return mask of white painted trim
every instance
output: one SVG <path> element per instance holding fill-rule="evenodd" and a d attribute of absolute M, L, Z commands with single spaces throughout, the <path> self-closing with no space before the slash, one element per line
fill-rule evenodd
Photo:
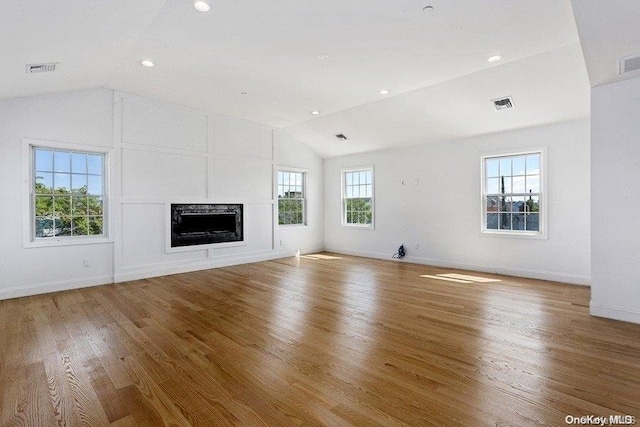
<path fill-rule="evenodd" d="M 123 197 L 121 200 L 121 204 L 125 205 L 129 204 L 140 205 L 150 204 L 157 205 L 164 205 L 168 203 L 181 204 L 234 204 L 257 205 L 272 205 L 273 201 L 268 198 L 243 198 L 231 200 L 232 199 L 206 198 L 189 198 L 185 199 L 177 197 L 175 198 L 171 198 L 171 202 L 167 202 L 167 197 L 160 197 L 156 196 L 147 198 L 141 197 Z"/>
<path fill-rule="evenodd" d="M 307 173 L 309 172 L 309 168 L 305 168 L 295 167 L 283 165 L 276 165 L 276 167 L 278 171 L 282 171 L 300 173 Z"/>
<path fill-rule="evenodd" d="M 138 267 L 127 267 L 122 269 L 120 273 L 116 274 L 114 278 L 115 283 L 123 282 L 161 276 L 191 272 L 229 266 L 258 262 L 287 257 L 290 255 L 282 254 L 270 250 L 266 251 L 245 254 L 241 255 L 219 256 L 212 259 L 207 259 L 189 263 L 183 261 L 172 264 L 168 263 Z"/>
<path fill-rule="evenodd" d="M 274 165 L 272 177 L 272 190 L 273 202 L 275 206 L 275 217 L 274 226 L 282 229 L 301 227 L 308 227 L 308 210 L 307 203 L 308 178 L 309 168 L 303 168 Z M 277 179 L 279 171 L 294 173 L 298 173 L 302 174 L 303 196 L 303 224 L 279 224 L 279 201 L 277 188 L 279 184 Z"/>
<path fill-rule="evenodd" d="M 233 155 L 217 155 L 215 154 L 211 156 L 216 160 L 230 160 L 244 162 L 262 163 L 267 164 L 273 164 L 273 160 L 265 158 L 255 157 L 248 157 Z"/>
<path fill-rule="evenodd" d="M 271 216 L 272 214 L 271 223 L 271 250 L 275 251 L 279 248 L 280 244 L 276 245 L 276 241 L 280 243 L 279 231 L 279 227 L 277 226 L 278 218 L 277 207 L 276 203 L 272 200 L 271 205 Z M 272 177 L 275 170 L 272 167 Z M 273 188 L 273 182 L 272 185 Z"/>
<path fill-rule="evenodd" d="M 210 155 L 204 151 L 200 151 L 180 149 L 169 148 L 163 147 L 158 147 L 145 144 L 126 142 L 122 142 L 120 147 L 129 151 L 134 151 L 148 153 L 158 153 L 176 155 L 188 157 L 202 158 L 206 158 Z"/>
<path fill-rule="evenodd" d="M 481 177 L 480 195 L 481 201 L 480 205 L 481 223 L 481 228 L 480 232 L 482 236 L 506 238 L 513 238 L 536 239 L 548 240 L 548 199 L 547 195 L 548 191 L 547 182 L 547 146 L 528 150 L 512 152 L 508 151 L 485 153 L 481 154 L 481 167 L 480 165 Z M 521 156 L 536 153 L 540 153 L 540 191 L 539 195 L 542 208 L 539 214 L 539 222 L 540 230 L 536 232 L 490 230 L 486 229 L 486 201 L 485 197 L 486 185 L 485 160 L 488 158 Z"/>
<path fill-rule="evenodd" d="M 433 259 L 418 257 L 407 256 L 401 260 L 395 260 L 401 262 L 407 262 L 439 267 L 461 269 L 510 276 L 543 280 L 560 282 L 586 286 L 590 286 L 591 278 L 586 276 L 540 270 L 522 269 L 499 266 L 489 266 L 483 265 L 462 263 L 454 261 Z M 379 259 L 392 260 L 392 254 L 385 254 L 379 253 L 327 247 L 325 251 L 363 257 Z"/>
<path fill-rule="evenodd" d="M 242 264 L 258 262 L 295 256 L 296 251 L 290 251 L 278 253 L 274 251 L 261 251 L 240 256 L 234 255 L 218 257 L 212 260 L 200 260 L 190 263 L 183 261 L 173 263 L 122 268 L 120 273 L 114 276 L 99 276 L 82 279 L 68 280 L 0 290 L 0 300 L 16 298 L 49 293 L 97 286 L 168 275 L 223 267 Z M 311 253 L 322 252 L 323 248 L 315 250 L 305 250 L 301 253 Z"/>
<path fill-rule="evenodd" d="M 111 235 L 114 240 L 113 251 L 113 275 L 117 274 L 124 266 L 124 254 L 122 232 L 123 225 L 122 182 L 122 133 L 123 111 L 122 106 L 123 94 L 114 90 L 113 107 L 113 122 L 112 143 L 114 152 L 111 165 L 112 179 L 112 191 L 111 198 L 112 208 L 111 223 L 113 226 Z"/>
<path fill-rule="evenodd" d="M 32 285 L 24 287 L 19 287 L 0 290 L 0 300 L 23 297 L 48 293 L 70 290 L 96 286 L 113 283 L 113 276 L 97 276 L 83 279 L 68 280 Z"/>
<path fill-rule="evenodd" d="M 508 238 L 517 239 L 529 239 L 548 240 L 548 236 L 539 232 L 516 231 L 500 230 L 481 230 L 480 235 L 486 237 Z"/>
<path fill-rule="evenodd" d="M 165 253 L 169 254 L 172 253 L 190 252 L 206 250 L 213 249 L 218 249 L 232 247 L 236 247 L 247 246 L 246 241 L 240 241 L 226 242 L 203 244 L 186 246 L 174 247 L 170 247 L 170 230 L 168 240 L 165 235 L 165 243 L 168 242 L 169 246 L 165 245 Z"/>
<path fill-rule="evenodd" d="M 22 141 L 22 198 L 21 202 L 22 210 L 21 226 L 22 224 L 23 249 L 33 248 L 112 243 L 114 242 L 112 229 L 113 223 L 111 218 L 113 210 L 112 208 L 111 193 L 112 188 L 110 184 L 113 151 L 111 147 L 91 145 L 57 141 L 28 138 L 24 137 Z M 33 172 L 34 168 L 33 159 L 33 151 L 35 147 L 55 150 L 87 152 L 104 155 L 103 166 L 104 170 L 103 183 L 105 189 L 103 197 L 104 222 L 103 226 L 104 236 L 86 236 L 36 239 L 34 235 L 34 226 L 32 221 L 33 201 Z"/>
<path fill-rule="evenodd" d="M 592 301 L 590 304 L 590 314 L 594 316 L 616 320 L 628 322 L 636 323 L 640 324 L 640 311 L 631 311 L 627 309 L 615 306 L 609 306 L 605 305 L 595 304 Z"/>
<path fill-rule="evenodd" d="M 208 115 L 207 118 L 207 180 L 206 184 L 207 192 L 207 199 L 214 199 L 214 188 L 213 184 L 215 181 L 214 171 L 215 161 L 215 142 L 214 138 L 216 125 L 214 117 Z"/>
<path fill-rule="evenodd" d="M 58 247 L 68 246 L 85 245 L 113 244 L 114 240 L 112 238 L 101 236 L 80 236 L 76 238 L 72 237 L 60 238 L 50 238 L 34 240 L 24 244 L 25 249 L 35 248 Z"/>
<path fill-rule="evenodd" d="M 340 196 L 341 194 L 340 203 L 340 210 L 341 226 L 354 229 L 365 230 L 375 230 L 375 220 L 376 216 L 375 211 L 376 198 L 375 191 L 375 169 L 373 164 L 368 166 L 363 166 L 351 168 L 344 168 L 340 169 L 340 179 L 341 185 Z M 370 171 L 372 172 L 372 221 L 370 225 L 350 224 L 346 223 L 345 198 L 345 172 L 351 172 Z"/>

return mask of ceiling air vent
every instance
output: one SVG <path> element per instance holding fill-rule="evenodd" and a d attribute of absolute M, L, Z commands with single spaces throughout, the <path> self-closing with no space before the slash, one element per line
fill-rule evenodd
<path fill-rule="evenodd" d="M 26 73 L 32 73 L 51 72 L 55 71 L 58 64 L 57 62 L 55 63 L 49 63 L 31 64 L 27 64 L 26 67 Z"/>
<path fill-rule="evenodd" d="M 492 100 L 496 110 L 497 111 L 505 109 L 509 109 L 514 107 L 514 105 L 513 101 L 511 97 L 502 97 L 504 98 L 500 98 Z"/>
<path fill-rule="evenodd" d="M 336 134 L 335 133 L 335 137 L 339 139 L 340 140 L 348 140 L 348 139 L 344 134 L 340 133 Z"/>
<path fill-rule="evenodd" d="M 626 57 L 619 60 L 619 74 L 622 74 L 638 70 L 640 70 L 640 55 L 636 55 L 632 56 Z"/>

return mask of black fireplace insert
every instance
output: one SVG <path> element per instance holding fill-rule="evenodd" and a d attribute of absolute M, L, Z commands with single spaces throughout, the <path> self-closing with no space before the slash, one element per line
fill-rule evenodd
<path fill-rule="evenodd" d="M 243 204 L 171 204 L 171 247 L 178 247 L 217 243 L 243 241 Z"/>

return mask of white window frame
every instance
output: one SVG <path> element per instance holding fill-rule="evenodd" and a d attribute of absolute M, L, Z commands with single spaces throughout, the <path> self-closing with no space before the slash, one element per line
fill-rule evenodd
<path fill-rule="evenodd" d="M 23 138 L 22 143 L 22 176 L 23 180 L 22 219 L 23 247 L 28 248 L 108 243 L 113 243 L 110 232 L 112 228 L 110 210 L 110 164 L 111 150 L 107 148 L 81 144 Z M 35 238 L 35 225 L 34 162 L 34 152 L 35 148 L 42 148 L 60 151 L 70 151 L 99 154 L 103 156 L 103 234 L 95 236 L 68 236 L 39 238 Z"/>
<path fill-rule="evenodd" d="M 522 151 L 493 153 L 481 156 L 481 217 L 481 234 L 487 236 L 493 236 L 515 238 L 540 239 L 548 239 L 547 228 L 548 209 L 547 196 L 547 182 L 546 147 Z M 539 218 L 539 231 L 517 230 L 505 230 L 487 229 L 487 215 L 486 196 L 487 192 L 486 160 L 494 158 L 524 156 L 522 155 L 540 154 L 540 169 Z"/>
<path fill-rule="evenodd" d="M 307 194 L 308 174 L 308 170 L 293 167 L 279 166 L 276 168 L 275 181 L 275 188 L 276 210 L 277 213 L 276 218 L 276 223 L 278 227 L 283 227 L 287 228 L 296 227 L 308 227 L 307 204 Z M 303 215 L 303 222 L 300 224 L 279 224 L 279 208 L 278 187 L 278 173 L 280 172 L 297 173 L 302 175 L 302 189 L 303 195 L 302 199 Z"/>
<path fill-rule="evenodd" d="M 375 171 L 373 166 L 363 166 L 354 168 L 341 169 L 341 225 L 345 227 L 370 230 L 375 230 Z M 371 186 L 372 186 L 371 218 L 371 224 L 359 224 L 347 223 L 346 218 L 347 214 L 346 209 L 346 174 L 352 172 L 361 172 L 364 171 L 370 171 L 372 179 Z"/>

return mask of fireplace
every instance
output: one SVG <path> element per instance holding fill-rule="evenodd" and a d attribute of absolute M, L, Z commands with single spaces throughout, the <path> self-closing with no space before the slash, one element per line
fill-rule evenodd
<path fill-rule="evenodd" d="M 229 242 L 243 242 L 243 204 L 171 204 L 171 248 Z"/>

